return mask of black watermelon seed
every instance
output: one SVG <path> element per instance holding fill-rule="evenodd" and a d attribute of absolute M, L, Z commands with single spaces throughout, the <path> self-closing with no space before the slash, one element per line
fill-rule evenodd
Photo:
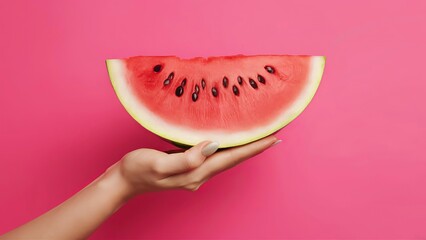
<path fill-rule="evenodd" d="M 223 85 L 226 89 L 228 86 L 228 79 L 229 78 L 225 77 L 223 79 Z"/>
<path fill-rule="evenodd" d="M 206 85 L 206 83 L 204 79 L 202 79 L 201 84 L 202 88 L 205 89 Z"/>
<path fill-rule="evenodd" d="M 172 80 L 174 77 L 174 72 L 170 73 L 168 77 L 167 78 L 167 79 Z"/>
<path fill-rule="evenodd" d="M 198 93 L 197 92 L 193 92 L 192 94 L 192 98 L 193 102 L 197 101 L 198 97 Z"/>
<path fill-rule="evenodd" d="M 257 78 L 260 83 L 265 84 L 266 83 L 265 79 L 262 75 L 258 75 Z"/>
<path fill-rule="evenodd" d="M 198 93 L 199 93 L 200 90 L 198 84 L 196 84 L 195 87 L 195 92 Z"/>
<path fill-rule="evenodd" d="M 213 96 L 216 97 L 218 96 L 218 92 L 216 88 L 214 86 L 211 90 Z"/>
<path fill-rule="evenodd" d="M 162 66 L 160 65 L 156 65 L 155 67 L 154 65 L 153 71 L 158 73 L 159 72 L 162 70 Z"/>
<path fill-rule="evenodd" d="M 168 77 L 167 76 L 167 80 L 166 78 L 163 83 L 164 85 L 165 86 L 170 84 L 172 79 L 174 78 L 174 72 L 173 72 L 171 73 L 170 73 Z"/>
<path fill-rule="evenodd" d="M 187 81 L 186 77 L 185 79 L 183 79 L 182 83 L 181 81 L 181 86 L 184 87 L 185 87 Z"/>
<path fill-rule="evenodd" d="M 259 88 L 258 87 L 256 83 L 253 79 L 249 78 L 249 82 L 251 86 L 255 89 Z"/>
<path fill-rule="evenodd" d="M 271 66 L 268 65 L 264 67 L 267 72 L 270 73 L 274 73 L 275 71 L 275 69 Z"/>
<path fill-rule="evenodd" d="M 237 96 L 239 96 L 239 90 L 237 86 L 233 85 L 233 86 L 232 90 L 233 88 L 233 93 Z"/>
<path fill-rule="evenodd" d="M 175 92 L 176 96 L 180 97 L 181 96 L 183 95 L 184 90 L 182 86 L 178 86 L 180 87 L 177 87 Z"/>
<path fill-rule="evenodd" d="M 242 85 L 243 81 L 242 77 L 240 76 L 238 76 L 237 79 L 239 85 Z"/>

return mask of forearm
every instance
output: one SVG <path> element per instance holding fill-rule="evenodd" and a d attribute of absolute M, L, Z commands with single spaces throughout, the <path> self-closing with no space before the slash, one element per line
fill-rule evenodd
<path fill-rule="evenodd" d="M 85 239 L 106 219 L 125 203 L 132 196 L 145 192 L 159 191 L 169 189 L 184 189 L 195 191 L 207 180 L 225 170 L 230 168 L 259 153 L 279 142 L 275 137 L 270 136 L 256 142 L 218 152 L 219 143 L 207 141 L 202 142 L 183 152 L 169 154 L 151 149 L 139 149 L 126 154 L 123 159 L 113 166 L 104 174 L 75 195 L 60 205 L 34 220 L 4 235 L 1 239 Z"/>
<path fill-rule="evenodd" d="M 104 174 L 72 197 L 55 208 L 41 216 L 8 233 L 0 238 L 9 239 L 68 239 L 85 239 L 105 220 L 123 205 L 130 196 L 130 191 L 117 169 L 114 169 Z"/>

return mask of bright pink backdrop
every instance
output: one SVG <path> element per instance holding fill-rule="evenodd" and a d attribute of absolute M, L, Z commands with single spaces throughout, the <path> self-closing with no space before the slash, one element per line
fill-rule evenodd
<path fill-rule="evenodd" d="M 284 141 L 280 145 L 205 184 L 197 193 L 179 191 L 150 194 L 133 200 L 104 224 L 94 235 L 92 239 L 220 238 L 426 238 L 426 110 L 426 62 L 426 1 L 255 1 L 14 1 L 0 1 L 0 233 L 7 231 L 57 205 L 87 184 L 128 151 L 141 147 L 167 149 L 172 147 L 139 126 L 125 111 L 116 98 L 109 82 L 104 62 L 106 58 L 140 55 L 177 55 L 185 57 L 214 55 L 274 53 L 327 55 L 327 62 L 322 84 L 314 100 L 304 113 L 278 135 Z"/>

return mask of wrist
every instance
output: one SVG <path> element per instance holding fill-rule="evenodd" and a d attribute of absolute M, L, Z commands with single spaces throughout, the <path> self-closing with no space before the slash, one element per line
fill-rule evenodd
<path fill-rule="evenodd" d="M 100 178 L 97 184 L 99 188 L 100 188 L 111 194 L 114 199 L 116 199 L 117 203 L 121 205 L 131 198 L 136 195 L 134 188 L 131 185 L 124 177 L 121 173 L 119 165 L 121 163 L 117 163 L 106 171 Z"/>

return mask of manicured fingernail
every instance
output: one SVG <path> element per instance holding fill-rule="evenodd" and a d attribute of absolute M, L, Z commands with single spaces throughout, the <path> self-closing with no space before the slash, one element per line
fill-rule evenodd
<path fill-rule="evenodd" d="M 217 142 L 212 142 L 210 143 L 204 147 L 201 151 L 202 155 L 205 155 L 203 156 L 207 157 L 211 155 L 217 151 L 219 147 L 219 143 Z"/>
<path fill-rule="evenodd" d="M 280 143 L 281 142 L 283 141 L 279 139 L 280 140 L 275 141 L 271 146 L 274 146 Z"/>

